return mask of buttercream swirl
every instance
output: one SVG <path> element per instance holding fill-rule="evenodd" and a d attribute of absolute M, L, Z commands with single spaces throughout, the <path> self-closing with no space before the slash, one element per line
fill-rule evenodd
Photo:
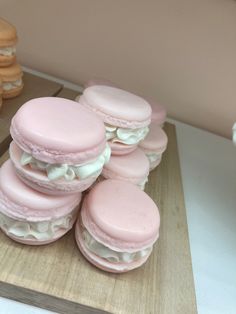
<path fill-rule="evenodd" d="M 58 218 L 53 221 L 44 221 L 38 222 L 22 221 L 16 220 L 1 213 L 0 214 L 0 228 L 4 230 L 8 234 L 18 238 L 25 239 L 35 239 L 43 241 L 52 239 L 56 236 L 58 231 L 62 229 L 67 230 L 71 227 L 76 217 L 77 207 L 73 212 L 65 216 Z"/>
<path fill-rule="evenodd" d="M 142 128 L 135 129 L 125 128 L 116 127 L 108 125 L 105 124 L 106 132 L 106 136 L 107 140 L 111 140 L 113 142 L 118 142 L 129 145 L 133 145 L 138 143 L 145 138 L 149 131 L 149 129 L 147 126 Z"/>
<path fill-rule="evenodd" d="M 129 263 L 133 261 L 138 260 L 144 257 L 149 254 L 152 250 L 152 246 L 142 250 L 135 252 L 132 253 L 128 252 L 118 252 L 111 249 L 107 247 L 95 240 L 85 228 L 83 230 L 83 236 L 87 249 L 89 250 L 98 256 L 110 262 L 115 263 L 121 263 L 119 262 Z"/>
<path fill-rule="evenodd" d="M 138 185 L 142 191 L 143 190 L 145 189 L 145 185 L 148 181 L 148 175 L 143 181 L 138 184 Z"/>
<path fill-rule="evenodd" d="M 17 80 L 12 82 L 3 82 L 2 86 L 4 91 L 5 90 L 7 91 L 13 89 L 22 85 L 22 79 Z"/>
<path fill-rule="evenodd" d="M 101 172 L 104 164 L 108 163 L 110 158 L 111 150 L 108 144 L 106 144 L 106 147 L 102 154 L 95 160 L 91 162 L 84 164 L 77 165 L 59 164 L 51 164 L 37 160 L 30 154 L 23 152 L 21 159 L 21 165 L 30 165 L 34 169 L 45 171 L 49 180 L 57 180 L 61 178 L 71 181 L 76 178 L 81 179 L 85 179 L 89 177 L 97 177 Z"/>
<path fill-rule="evenodd" d="M 4 47 L 0 48 L 0 55 L 7 56 L 11 56 L 15 54 L 16 53 L 16 49 L 13 45 L 13 47 Z"/>
<path fill-rule="evenodd" d="M 148 158 L 150 163 L 157 161 L 159 159 L 161 159 L 162 155 L 162 153 L 157 153 L 153 152 L 151 153 L 145 153 L 147 157 Z"/>

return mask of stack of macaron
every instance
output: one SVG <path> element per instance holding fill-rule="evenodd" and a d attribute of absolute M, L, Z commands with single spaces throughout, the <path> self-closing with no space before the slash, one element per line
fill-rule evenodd
<path fill-rule="evenodd" d="M 84 90 L 83 95 L 74 101 L 53 97 L 33 99 L 24 104 L 13 117 L 10 130 L 13 141 L 10 146 L 10 160 L 4 163 L 0 171 L 0 228 L 12 239 L 22 243 L 34 245 L 45 244 L 55 241 L 71 229 L 76 220 L 75 237 L 80 251 L 92 264 L 106 271 L 121 273 L 138 267 L 146 262 L 159 235 L 160 218 L 158 208 L 148 195 L 142 191 L 147 181 L 150 168 L 150 154 L 158 154 L 158 159 L 166 148 L 167 138 L 159 143 L 158 150 L 155 145 L 142 145 L 157 129 L 150 127 L 152 110 L 150 104 L 142 98 L 113 86 L 93 85 Z M 81 211 L 79 209 L 83 192 L 91 188 L 84 198 Z M 95 183 L 99 176 L 101 182 Z"/>
<path fill-rule="evenodd" d="M 94 85 L 85 89 L 82 95 L 76 98 L 79 103 L 86 108 L 95 113 L 103 120 L 106 131 L 106 137 L 111 150 L 111 158 L 109 163 L 105 165 L 101 176 L 106 179 L 119 179 L 130 182 L 137 185 L 143 190 L 149 173 L 149 163 L 147 158 L 143 152 L 138 147 L 139 143 L 145 138 L 149 131 L 149 125 L 151 121 L 151 107 L 144 99 L 129 92 L 111 86 L 101 85 Z"/>
<path fill-rule="evenodd" d="M 166 118 L 166 111 L 164 107 L 151 100 L 147 100 L 116 87 L 114 83 L 104 79 L 96 79 L 89 80 L 86 84 L 82 96 L 78 96 L 76 100 L 86 107 L 98 114 L 103 119 L 106 129 L 106 135 L 111 149 L 112 155 L 109 163 L 104 167 L 103 178 L 120 179 L 137 184 L 140 188 L 144 189 L 149 172 L 155 168 L 161 161 L 161 157 L 167 146 L 167 136 L 162 128 Z M 149 162 L 149 171 L 147 171 L 147 159 Z M 135 151 L 139 146 L 139 152 Z M 137 171 L 137 163 L 138 167 L 139 171 Z"/>
<path fill-rule="evenodd" d="M 17 33 L 15 27 L 6 21 L 0 18 L 0 79 L 2 82 L 2 98 L 6 99 L 14 97 L 20 94 L 23 88 L 23 83 L 22 78 L 23 74 L 22 70 L 20 66 L 16 60 L 16 53 Z"/>
<path fill-rule="evenodd" d="M 146 135 L 151 115 L 150 106 L 142 99 L 129 93 L 117 90 L 109 90 L 113 100 L 116 95 L 118 109 L 108 110 L 108 103 L 102 102 L 105 106 L 100 108 L 102 113 L 98 114 L 85 104 L 86 97 L 81 103 L 57 97 L 44 97 L 30 100 L 21 107 L 12 119 L 10 131 L 13 140 L 10 146 L 10 159 L 5 162 L 0 169 L 0 228 L 10 238 L 20 243 L 32 245 L 47 244 L 57 240 L 70 230 L 75 222 L 75 236 L 78 247 L 87 260 L 99 268 L 109 272 L 122 273 L 143 265 L 151 254 L 153 247 L 159 236 L 160 218 L 158 208 L 151 198 L 139 188 L 145 184 L 149 170 L 149 162 L 144 153 L 137 147 L 141 139 Z M 135 101 L 137 111 L 124 109 L 127 101 Z M 94 184 L 100 173 L 106 179 Z M 94 185 L 86 195 L 82 204 L 82 193 Z M 110 153 L 114 148 L 114 153 L 109 164 Z M 113 173 L 118 174 L 114 180 Z M 104 115 L 106 119 L 104 126 Z"/>
<path fill-rule="evenodd" d="M 45 244 L 56 240 L 72 228 L 73 224 L 77 218 L 82 192 L 91 186 L 100 174 L 104 165 L 110 159 L 110 148 L 106 141 L 104 124 L 97 116 L 75 102 L 67 99 L 52 97 L 43 97 L 27 101 L 17 112 L 11 122 L 10 132 L 13 139 L 9 149 L 10 159 L 4 163 L 0 170 L 0 228 L 11 238 L 21 243 L 36 245 Z"/>

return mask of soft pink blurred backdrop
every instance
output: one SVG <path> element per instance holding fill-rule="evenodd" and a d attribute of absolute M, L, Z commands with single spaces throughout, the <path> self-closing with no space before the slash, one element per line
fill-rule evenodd
<path fill-rule="evenodd" d="M 230 138 L 233 123 L 236 118 L 236 0 L 150 0 L 146 1 L 132 0 L 40 0 L 0 0 L 0 14 L 14 24 L 17 28 L 20 39 L 17 52 L 19 61 L 26 66 L 70 81 L 75 83 L 82 84 L 91 77 L 101 77 L 106 78 L 131 91 L 153 98 L 166 105 L 169 116 Z"/>

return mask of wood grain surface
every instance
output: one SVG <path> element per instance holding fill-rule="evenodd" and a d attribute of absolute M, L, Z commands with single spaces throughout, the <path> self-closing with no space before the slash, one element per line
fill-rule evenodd
<path fill-rule="evenodd" d="M 67 88 L 64 88 L 58 93 L 57 97 L 67 98 L 68 99 L 75 100 L 76 97 L 81 94 L 82 93 L 80 93 L 77 91 L 72 90 Z"/>
<path fill-rule="evenodd" d="M 24 79 L 24 88 L 21 94 L 13 99 L 3 100 L 3 106 L 0 112 L 0 156 L 6 151 L 11 140 L 9 131 L 10 123 L 12 118 L 16 112 L 20 107 L 22 105 L 27 101 L 33 98 L 48 96 L 53 96 L 57 95 L 60 90 L 62 89 L 62 85 L 55 82 L 44 79 L 29 73 L 24 72 L 23 81 Z"/>
<path fill-rule="evenodd" d="M 168 148 L 159 167 L 150 174 L 148 183 L 146 187 L 146 191 L 158 205 L 161 217 L 160 238 L 155 246 L 152 254 L 146 264 L 140 268 L 127 273 L 118 275 L 106 273 L 89 264 L 80 253 L 75 244 L 73 230 L 58 241 L 49 245 L 38 247 L 32 247 L 15 243 L 0 232 L 0 295 L 64 314 L 87 313 L 147 314 L 188 314 L 197 313 L 187 225 L 176 138 L 175 127 L 170 124 L 166 124 L 165 129 L 169 139 Z M 0 160 L 7 159 L 6 153 Z"/>

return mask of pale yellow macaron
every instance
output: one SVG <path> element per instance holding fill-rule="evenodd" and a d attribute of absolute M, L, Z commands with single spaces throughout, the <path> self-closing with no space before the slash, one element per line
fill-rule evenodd
<path fill-rule="evenodd" d="M 19 64 L 18 63 L 14 63 L 8 67 L 4 67 L 0 68 L 0 77 L 2 80 L 3 95 L 3 99 L 13 98 L 14 97 L 20 94 L 23 88 L 23 83 L 22 79 L 23 73 L 21 68 Z"/>
<path fill-rule="evenodd" d="M 3 19 L 0 18 L 0 67 L 3 67 L 8 66 L 14 63 L 16 59 L 16 51 L 17 35 L 16 28 L 8 22 Z"/>

